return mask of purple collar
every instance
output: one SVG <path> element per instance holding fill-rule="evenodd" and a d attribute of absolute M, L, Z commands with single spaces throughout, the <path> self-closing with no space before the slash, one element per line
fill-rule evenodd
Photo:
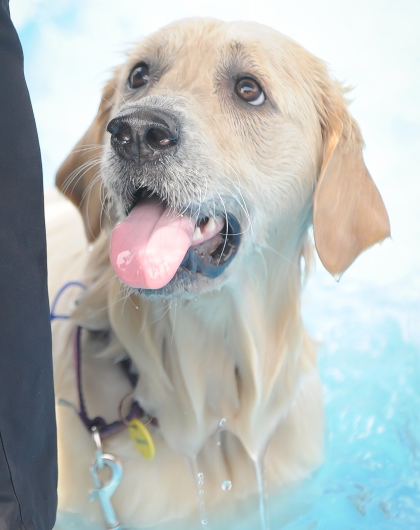
<path fill-rule="evenodd" d="M 99 416 L 93 418 L 89 418 L 87 413 L 86 406 L 83 394 L 82 384 L 81 363 L 81 339 L 82 327 L 77 326 L 74 333 L 73 339 L 74 361 L 76 375 L 79 403 L 79 410 L 78 415 L 88 431 L 91 433 L 95 427 L 103 440 L 125 429 L 126 425 L 121 419 L 108 424 L 105 419 Z M 131 371 L 132 365 L 130 359 L 124 359 L 119 364 L 129 380 L 133 388 L 135 387 L 139 376 Z M 135 418 L 139 418 L 145 415 L 144 411 L 137 402 L 133 402 L 131 409 L 126 419 L 128 422 Z M 152 423 L 158 423 L 153 417 Z"/>

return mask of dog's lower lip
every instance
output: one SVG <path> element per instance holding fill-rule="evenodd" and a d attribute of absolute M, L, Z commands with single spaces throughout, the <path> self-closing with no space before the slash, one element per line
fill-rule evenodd
<path fill-rule="evenodd" d="M 200 245 L 190 247 L 185 257 L 180 266 L 180 269 L 184 270 L 191 274 L 199 274 L 211 278 L 215 278 L 221 275 L 231 262 L 235 256 L 240 242 L 240 226 L 237 220 L 232 215 L 228 214 L 226 220 L 225 225 L 223 230 L 217 234 L 210 240 Z M 214 246 L 214 242 L 219 243 L 211 252 L 205 252 L 205 246 Z"/>

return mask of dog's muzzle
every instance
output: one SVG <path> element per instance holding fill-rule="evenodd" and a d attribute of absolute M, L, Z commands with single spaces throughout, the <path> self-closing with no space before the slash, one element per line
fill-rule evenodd
<path fill-rule="evenodd" d="M 123 283 L 149 295 L 171 294 L 194 290 L 200 291 L 201 280 L 207 279 L 206 285 L 220 276 L 233 260 L 239 246 L 241 229 L 236 217 L 226 210 L 223 200 L 219 209 L 214 203 L 211 209 L 201 202 L 196 206 L 187 196 L 177 197 L 178 207 L 174 207 L 170 200 L 165 200 L 161 193 L 165 186 L 175 190 L 181 187 L 175 180 L 184 178 L 182 173 L 172 173 L 171 168 L 176 158 L 182 159 L 182 150 L 188 148 L 185 141 L 181 146 L 179 121 L 170 111 L 144 106 L 125 109 L 109 122 L 107 129 L 111 134 L 111 146 L 115 155 L 113 161 L 120 168 L 119 176 L 128 190 L 127 197 L 123 204 L 127 217 L 114 228 L 111 236 L 110 261 L 116 273 Z"/>

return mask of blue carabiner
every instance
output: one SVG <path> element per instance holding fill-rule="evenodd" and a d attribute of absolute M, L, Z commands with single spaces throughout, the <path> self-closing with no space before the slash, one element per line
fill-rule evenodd
<path fill-rule="evenodd" d="M 94 502 L 97 497 L 99 501 L 102 513 L 106 523 L 108 530 L 121 530 L 120 524 L 116 516 L 111 500 L 112 496 L 122 479 L 123 471 L 122 465 L 118 459 L 109 454 L 102 454 L 100 459 L 97 459 L 90 470 L 94 484 L 97 489 L 91 491 L 90 498 L 90 502 Z M 98 470 L 103 468 L 105 466 L 109 467 L 111 472 L 111 479 L 104 485 L 98 475 Z"/>

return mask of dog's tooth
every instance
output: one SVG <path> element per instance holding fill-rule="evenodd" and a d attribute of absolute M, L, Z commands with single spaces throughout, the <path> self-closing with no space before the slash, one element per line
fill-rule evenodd
<path fill-rule="evenodd" d="M 200 227 L 197 226 L 195 229 L 193 236 L 193 241 L 197 240 L 202 238 L 202 234 L 200 228 Z"/>
<path fill-rule="evenodd" d="M 215 221 L 213 217 L 210 217 L 209 221 L 206 224 L 203 229 L 204 232 L 210 232 L 214 230 L 216 226 Z"/>

